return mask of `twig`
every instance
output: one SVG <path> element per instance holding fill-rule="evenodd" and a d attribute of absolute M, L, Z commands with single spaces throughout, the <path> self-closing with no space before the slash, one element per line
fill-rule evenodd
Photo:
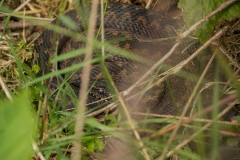
<path fill-rule="evenodd" d="M 96 20 L 97 12 L 98 1 L 97 0 L 93 0 L 92 3 L 91 11 L 89 21 L 89 26 L 87 36 L 86 50 L 85 59 L 85 65 L 82 71 L 81 84 L 79 85 L 81 85 L 79 93 L 79 101 L 78 105 L 76 109 L 77 113 L 76 116 L 75 131 L 75 135 L 77 139 L 77 140 L 74 144 L 76 148 L 76 152 L 73 153 L 73 157 L 72 158 L 73 160 L 77 160 L 81 159 L 81 142 L 79 141 L 81 138 L 83 134 L 84 120 L 85 111 L 85 107 L 87 99 L 87 92 L 89 84 L 90 73 L 91 69 L 91 63 L 93 48 L 94 33 L 96 24 Z"/>
<path fill-rule="evenodd" d="M 19 21 L 17 22 L 11 22 L 8 24 L 8 28 L 11 29 L 20 29 L 25 27 L 26 28 L 27 28 L 32 26 L 35 25 L 29 22 L 25 22 L 25 24 L 23 27 L 23 22 Z M 5 25 L 4 27 L 4 25 L 6 24 L 0 24 L 0 30 L 4 30 Z"/>
<path fill-rule="evenodd" d="M 231 132 L 229 131 L 219 130 L 219 134 L 220 133 L 224 135 L 235 137 L 236 137 L 240 138 L 240 134 L 238 133 Z"/>

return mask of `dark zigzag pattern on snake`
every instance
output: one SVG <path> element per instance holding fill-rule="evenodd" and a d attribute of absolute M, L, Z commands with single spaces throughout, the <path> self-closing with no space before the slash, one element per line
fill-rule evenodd
<path fill-rule="evenodd" d="M 105 15 L 105 40 L 110 43 L 118 38 L 122 38 L 121 41 L 111 43 L 116 47 L 120 48 L 142 57 L 148 62 L 146 63 L 138 62 L 124 57 L 112 52 L 106 48 L 106 54 L 111 56 L 105 60 L 105 64 L 116 86 L 120 92 L 125 90 L 137 81 L 153 64 L 164 56 L 172 47 L 176 40 L 168 37 L 177 37 L 177 33 L 180 28 L 178 21 L 153 12 L 142 7 L 130 4 L 109 3 Z M 169 76 L 165 82 L 157 85 L 150 90 L 138 101 L 139 96 L 128 102 L 134 111 L 140 111 L 145 112 L 149 110 L 154 113 L 167 114 L 179 114 L 185 105 L 192 91 L 195 81 L 194 75 L 196 76 L 200 67 L 196 66 L 199 62 L 195 61 L 186 65 L 183 70 L 190 74 L 184 77 L 179 76 L 182 74 Z M 54 40 L 55 33 L 49 30 L 45 30 L 40 36 L 35 43 L 35 47 L 37 62 L 41 69 L 38 76 L 48 72 L 51 65 L 49 61 L 56 49 L 56 44 Z M 87 103 L 98 101 L 111 95 L 107 86 L 99 64 L 96 63 L 92 65 L 90 80 L 90 84 L 94 84 L 88 96 Z M 57 33 L 56 38 L 58 42 L 57 54 L 60 55 L 73 50 L 85 47 L 85 43 Z M 189 44 L 185 43 L 174 52 L 163 64 L 167 66 L 174 66 L 187 58 L 194 49 L 189 49 L 184 52 L 181 51 Z M 73 20 L 78 27 L 78 32 L 86 36 L 84 24 L 88 24 L 83 20 L 89 18 L 83 14 L 80 17 L 74 9 L 65 14 Z M 80 69 L 69 81 L 77 97 L 81 81 L 82 70 Z M 84 55 L 79 56 L 58 63 L 58 68 L 63 69 L 75 63 L 81 63 L 84 59 Z M 204 104 L 207 105 L 211 104 L 211 93 L 207 92 L 204 96 Z M 101 101 L 94 104 L 88 105 L 89 110 L 100 105 L 107 105 Z M 96 31 L 100 26 L 100 6 L 98 10 Z M 57 84 L 54 78 L 50 88 L 51 92 L 56 88 Z M 93 57 L 97 57 L 100 50 L 99 48 L 94 50 Z M 144 88 L 145 86 L 135 88 L 134 93 L 138 92 Z M 212 79 L 214 74 L 211 70 L 207 75 Z M 201 66 L 204 67 L 208 59 L 201 61 Z M 166 68 L 161 67 L 159 73 L 165 72 Z M 65 107 L 70 108 L 74 105 L 70 103 Z M 62 27 L 70 29 L 62 23 L 59 24 Z M 165 39 L 167 40 L 157 41 L 157 39 Z M 57 20 L 53 21 L 55 25 Z"/>

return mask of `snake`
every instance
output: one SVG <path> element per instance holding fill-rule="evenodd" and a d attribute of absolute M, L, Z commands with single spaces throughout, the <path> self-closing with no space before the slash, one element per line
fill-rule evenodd
<path fill-rule="evenodd" d="M 103 64 L 101 62 L 101 47 L 97 46 L 93 48 L 93 54 L 92 59 L 99 59 L 92 63 L 91 68 L 89 84 L 89 91 L 87 94 L 87 109 L 101 108 L 112 102 L 114 98 L 109 98 L 115 94 L 111 89 L 112 83 L 107 80 L 106 73 L 103 73 L 103 65 L 107 68 L 109 74 L 116 87 L 120 93 L 126 90 L 133 85 L 157 62 L 162 58 L 171 50 L 182 27 L 181 23 L 177 20 L 133 4 L 126 4 L 109 2 L 104 13 L 104 42 L 106 43 Z M 164 73 L 170 68 L 175 66 L 188 58 L 191 53 L 196 50 L 194 46 L 187 48 L 193 40 L 187 41 L 184 44 L 179 46 L 170 57 L 165 60 L 160 66 L 145 79 L 145 82 L 138 86 L 130 93 L 137 96 L 127 101 L 128 106 L 134 111 L 147 113 L 146 112 L 171 115 L 176 115 L 182 112 L 191 94 L 196 83 L 200 68 L 204 68 L 209 60 L 208 58 L 201 61 L 197 60 L 193 60 L 184 66 L 179 73 L 170 75 L 162 83 L 155 83 L 157 75 Z M 35 42 L 36 62 L 39 66 L 41 70 L 36 75 L 41 76 L 55 70 L 62 70 L 75 64 L 80 64 L 84 62 L 85 54 L 80 53 L 76 56 L 58 62 L 54 68 L 50 60 L 56 56 L 61 56 L 68 52 L 86 48 L 86 42 L 84 39 L 76 38 L 49 30 L 44 30 Z M 73 31 L 85 37 L 87 36 L 88 12 L 83 11 L 80 15 L 77 10 L 72 10 L 64 14 L 75 24 L 75 28 L 71 27 L 63 20 L 56 19 L 51 23 L 58 25 L 67 30 Z M 81 87 L 82 66 L 68 73 L 61 74 L 62 79 L 67 79 L 69 86 L 71 86 L 73 92 L 77 98 Z M 96 20 L 96 25 L 95 34 L 96 40 L 101 40 L 102 33 L 98 32 L 102 25 L 101 16 L 101 10 L 99 4 Z M 50 83 L 50 93 L 53 93 L 56 88 L 65 80 L 58 80 L 55 76 Z M 204 105 L 209 105 L 212 101 L 212 94 L 209 90 L 204 96 Z M 73 108 L 76 104 L 72 103 L 68 96 L 65 108 Z M 214 71 L 208 74 L 209 79 L 214 79 Z M 154 85 L 149 90 L 145 89 L 152 84 Z"/>

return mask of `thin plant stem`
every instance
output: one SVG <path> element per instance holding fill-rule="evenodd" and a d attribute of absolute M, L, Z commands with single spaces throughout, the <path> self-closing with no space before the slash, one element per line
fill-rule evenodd
<path fill-rule="evenodd" d="M 83 68 L 82 72 L 80 88 L 79 95 L 79 100 L 78 105 L 76 109 L 77 110 L 75 128 L 75 135 L 77 139 L 78 140 L 74 143 L 75 147 L 75 152 L 73 152 L 73 155 L 72 160 L 77 160 L 81 159 L 81 141 L 80 143 L 81 138 L 83 135 L 84 121 L 85 109 L 87 98 L 87 92 L 89 84 L 90 75 L 91 67 L 91 63 L 93 48 L 94 33 L 96 24 L 96 20 L 97 12 L 98 1 L 97 0 L 93 0 L 92 3 L 91 11 L 90 15 L 89 26 L 87 36 L 86 50 L 85 59 L 86 64 L 85 65 Z"/>

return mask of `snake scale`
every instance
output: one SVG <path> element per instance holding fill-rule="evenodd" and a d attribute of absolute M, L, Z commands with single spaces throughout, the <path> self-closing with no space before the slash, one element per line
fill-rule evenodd
<path fill-rule="evenodd" d="M 174 44 L 178 31 L 181 27 L 178 21 L 146 9 L 140 6 L 129 4 L 113 3 L 109 3 L 106 9 L 104 24 L 104 31 L 105 41 L 118 48 L 128 51 L 129 55 L 136 55 L 145 60 L 140 61 L 133 59 L 115 52 L 107 47 L 105 49 L 105 53 L 108 57 L 105 59 L 104 63 L 108 70 L 119 92 L 126 90 L 131 86 L 171 49 Z M 139 95 L 133 99 L 128 101 L 128 105 L 135 111 L 139 111 L 143 112 L 150 111 L 153 113 L 166 114 L 171 114 L 175 115 L 181 112 L 192 92 L 192 89 L 195 84 L 195 77 L 198 73 L 197 61 L 188 63 L 182 70 L 187 74 L 177 74 L 169 76 L 164 82 L 156 85 L 146 92 L 144 96 Z M 77 40 L 70 37 L 55 33 L 49 30 L 45 30 L 35 42 L 35 47 L 37 62 L 41 69 L 38 76 L 48 73 L 51 69 L 50 60 L 56 51 L 59 56 L 67 52 L 82 48 L 86 45 L 84 41 Z M 88 109 L 106 105 L 102 99 L 106 98 L 112 95 L 108 86 L 100 65 L 97 62 L 92 64 L 90 76 L 90 91 L 88 94 Z M 163 73 L 169 67 L 173 67 L 187 58 L 191 50 L 188 49 L 183 52 L 187 45 L 182 45 L 176 49 L 172 55 L 168 58 L 158 70 L 158 74 Z M 75 9 L 64 14 L 73 20 L 78 27 L 78 32 L 85 36 L 87 31 L 83 24 L 84 16 L 78 16 Z M 81 82 L 82 68 L 75 71 L 74 76 L 70 77 L 68 81 L 77 97 Z M 82 54 L 76 57 L 61 61 L 57 64 L 58 69 L 63 69 L 74 64 L 78 64 L 84 61 L 84 55 Z M 97 24 L 96 29 L 96 33 L 101 24 L 100 15 L 100 6 L 96 18 Z M 147 85 L 147 84 L 136 87 L 133 93 L 141 92 Z M 99 53 L 101 48 L 94 48 L 93 58 L 99 57 Z M 50 90 L 56 89 L 57 83 L 53 78 Z M 210 102 L 211 97 L 211 93 L 205 95 L 204 102 Z M 59 22 L 61 27 L 72 30 L 63 23 Z M 66 108 L 73 107 L 71 102 Z M 58 23 L 56 19 L 51 23 L 55 24 Z M 204 66 L 205 62 L 201 61 L 201 65 Z M 149 78 L 153 77 L 156 72 L 154 72 Z M 54 40 L 55 35 L 58 43 Z M 98 39 L 102 36 L 100 32 Z M 67 75 L 61 75 L 66 78 Z"/>

